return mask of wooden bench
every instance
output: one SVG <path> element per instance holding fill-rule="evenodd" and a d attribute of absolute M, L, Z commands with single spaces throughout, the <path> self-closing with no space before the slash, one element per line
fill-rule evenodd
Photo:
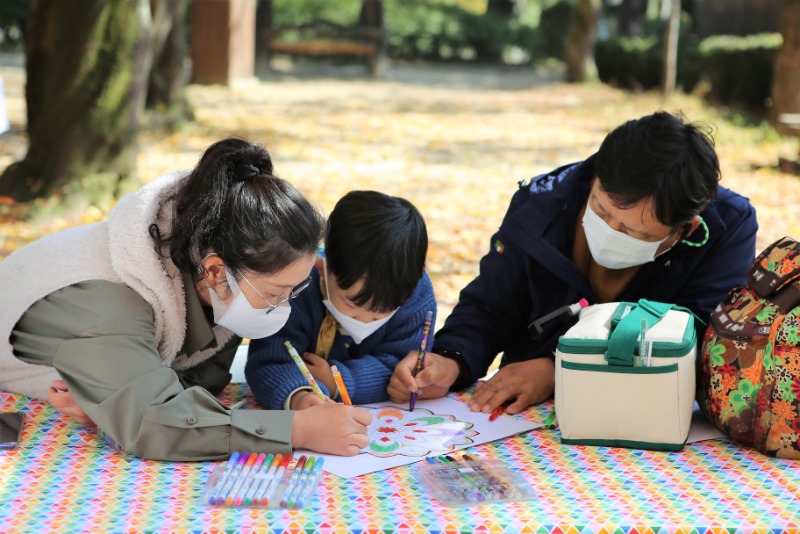
<path fill-rule="evenodd" d="M 777 121 L 786 129 L 785 133 L 798 138 L 798 149 L 797 160 L 792 161 L 783 157 L 779 158 L 779 167 L 781 171 L 793 174 L 800 175 L 800 113 L 785 113 L 779 115 Z"/>
<path fill-rule="evenodd" d="M 261 41 L 259 46 L 264 47 L 267 54 L 280 53 L 315 56 L 328 55 L 351 55 L 364 57 L 369 74 L 373 76 L 380 74 L 385 67 L 387 30 L 385 25 L 382 0 L 363 0 L 358 22 L 350 27 L 319 19 L 298 25 L 272 26 L 271 0 L 263 0 L 259 16 L 263 22 L 259 37 Z"/>

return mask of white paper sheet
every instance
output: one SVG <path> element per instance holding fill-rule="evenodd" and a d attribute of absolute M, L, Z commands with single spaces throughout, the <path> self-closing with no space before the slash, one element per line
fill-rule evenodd
<path fill-rule="evenodd" d="M 541 424 L 533 423 L 522 418 L 503 414 L 490 423 L 488 414 L 471 412 L 464 402 L 447 397 L 438 399 L 417 401 L 414 412 L 408 412 L 408 405 L 400 405 L 389 402 L 363 406 L 373 411 L 373 421 L 369 428 L 371 443 L 361 454 L 351 457 L 345 457 L 298 451 L 294 455 L 308 454 L 324 457 L 323 470 L 347 479 L 364 474 L 409 464 L 422 460 L 427 456 L 436 456 L 539 428 Z"/>
<path fill-rule="evenodd" d="M 686 444 L 707 440 L 723 439 L 726 435 L 710 423 L 705 417 L 700 410 L 699 405 L 695 402 L 690 428 Z"/>

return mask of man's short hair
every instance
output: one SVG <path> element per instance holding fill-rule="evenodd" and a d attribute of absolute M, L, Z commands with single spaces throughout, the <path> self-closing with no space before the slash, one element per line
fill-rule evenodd
<path fill-rule="evenodd" d="M 607 135 L 597 154 L 595 170 L 602 188 L 619 208 L 629 207 L 649 198 L 653 200 L 655 217 L 663 224 L 675 228 L 686 223 L 701 212 L 715 198 L 720 178 L 720 170 L 710 126 L 686 123 L 682 115 L 660 111 L 644 117 L 626 122 Z"/>

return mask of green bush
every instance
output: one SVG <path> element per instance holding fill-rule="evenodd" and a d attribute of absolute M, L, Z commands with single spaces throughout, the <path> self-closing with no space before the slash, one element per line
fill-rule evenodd
<path fill-rule="evenodd" d="M 447 4 L 430 0 L 386 0 L 385 5 L 388 30 L 389 56 L 400 59 L 473 59 L 499 62 L 506 47 L 515 45 L 530 52 L 533 28 L 521 22 L 492 14 L 479 14 L 455 4 Z"/>
<path fill-rule="evenodd" d="M 390 57 L 397 59 L 471 59 L 491 61 L 500 61 L 507 47 L 516 46 L 529 54 L 536 40 L 537 33 L 536 28 L 525 22 L 492 14 L 477 13 L 474 9 L 475 2 L 448 2 L 441 0 L 384 0 L 384 14 L 388 29 L 388 50 Z M 343 25 L 354 25 L 358 19 L 361 2 L 353 0 L 332 2 L 328 0 L 273 0 L 274 26 L 292 26 L 319 20 L 323 20 Z"/>
<path fill-rule="evenodd" d="M 542 10 L 539 21 L 538 34 L 532 54 L 533 58 L 537 60 L 551 58 L 563 60 L 565 56 L 565 40 L 571 16 L 575 4 L 574 0 L 562 0 Z"/>
<path fill-rule="evenodd" d="M 751 108 L 762 109 L 770 95 L 774 61 L 782 41 L 780 34 L 755 34 L 747 37 L 728 36 L 715 36 L 707 38 L 700 43 L 699 49 L 702 59 L 703 71 L 710 84 L 709 98 L 716 103 L 729 104 Z"/>
<path fill-rule="evenodd" d="M 597 42 L 595 48 L 595 59 L 599 77 L 603 82 L 630 89 L 652 89 L 660 86 L 662 77 L 664 48 L 663 42 L 657 37 L 618 37 Z M 677 74 L 677 84 L 688 92 L 695 87 L 700 77 L 701 66 L 697 46 L 683 38 L 679 43 Z"/>

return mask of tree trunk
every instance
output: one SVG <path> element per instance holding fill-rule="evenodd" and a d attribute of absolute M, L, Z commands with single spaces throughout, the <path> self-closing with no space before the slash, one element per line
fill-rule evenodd
<path fill-rule="evenodd" d="M 514 0 L 487 0 L 487 13 L 490 13 L 510 18 L 514 12 L 515 4 Z"/>
<path fill-rule="evenodd" d="M 671 3 L 669 16 L 665 32 L 664 47 L 664 57 L 661 88 L 663 96 L 668 96 L 675 90 L 677 78 L 677 62 L 681 7 L 681 0 L 669 0 Z"/>
<path fill-rule="evenodd" d="M 163 118 L 168 126 L 172 128 L 192 117 L 191 107 L 185 94 L 186 80 L 183 63 L 188 51 L 185 27 L 187 14 L 188 0 L 150 0 L 153 21 L 151 36 L 152 57 L 146 103 L 147 109 L 156 111 L 159 118 Z"/>
<path fill-rule="evenodd" d="M 259 0 L 256 11 L 255 60 L 255 73 L 259 76 L 267 76 L 270 69 L 269 46 L 271 38 L 273 22 L 273 11 L 272 0 Z"/>
<path fill-rule="evenodd" d="M 771 119 L 777 130 L 784 135 L 800 136 L 800 131 L 788 127 L 780 122 L 778 117 L 782 114 L 800 114 L 800 0 L 784 0 L 781 19 L 783 43 L 776 57 L 773 77 Z"/>
<path fill-rule="evenodd" d="M 385 20 L 383 0 L 363 0 L 359 16 L 359 25 L 374 30 L 381 32 L 381 37 L 375 40 L 376 49 L 376 53 L 367 58 L 368 63 L 367 66 L 369 73 L 373 76 L 381 76 L 386 72 L 388 61 L 388 51 L 387 32 Z"/>
<path fill-rule="evenodd" d="M 93 200 L 106 198 L 114 193 L 120 181 L 131 176 L 135 168 L 136 138 L 145 96 L 149 11 L 148 0 L 30 0 L 25 44 L 27 79 L 26 94 L 29 147 L 25 158 L 9 167 L 0 178 L 0 194 L 24 201 L 56 194 L 65 195 L 76 191 Z"/>
<path fill-rule="evenodd" d="M 571 17 L 568 30 L 565 50 L 566 70 L 566 81 L 571 83 L 588 81 L 596 78 L 597 74 L 592 52 L 596 34 L 597 14 L 592 0 L 579 0 Z"/>
<path fill-rule="evenodd" d="M 647 9 L 648 0 L 623 0 L 619 6 L 618 11 L 618 34 L 621 36 L 638 36 L 643 35 L 643 24 Z"/>

